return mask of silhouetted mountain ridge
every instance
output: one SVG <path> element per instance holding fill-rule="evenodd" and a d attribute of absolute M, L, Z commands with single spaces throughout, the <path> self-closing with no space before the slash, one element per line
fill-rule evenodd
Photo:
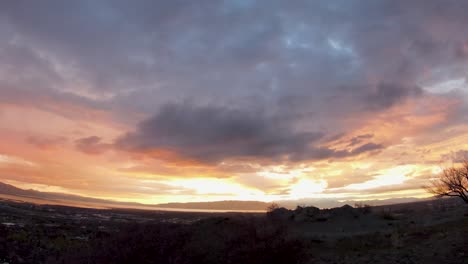
<path fill-rule="evenodd" d="M 23 197 L 40 199 L 49 200 L 60 200 L 80 202 L 97 203 L 110 204 L 133 205 L 138 205 L 138 203 L 125 202 L 121 202 L 109 200 L 88 197 L 76 195 L 62 193 L 50 192 L 43 192 L 32 189 L 25 190 L 25 189 L 18 188 L 12 185 L 0 182 L 0 193 L 19 197 Z"/>
<path fill-rule="evenodd" d="M 195 209 L 220 210 L 264 210 L 271 204 L 266 202 L 254 201 L 246 201 L 228 200 L 223 201 L 203 202 L 172 203 L 159 204 L 156 206 L 163 208 L 174 208 Z"/>
<path fill-rule="evenodd" d="M 27 190 L 16 187 L 12 185 L 0 182 L 0 194 L 5 194 L 17 197 L 21 201 L 21 197 L 28 198 L 56 201 L 62 201 L 65 203 L 67 201 L 103 205 L 111 208 L 114 207 L 124 207 L 133 208 L 135 207 L 145 209 L 159 208 L 166 209 L 189 209 L 212 210 L 265 210 L 269 204 L 267 203 L 256 201 L 226 201 L 204 202 L 175 203 L 153 204 L 145 204 L 130 202 L 123 202 L 101 199 L 69 194 L 49 192 L 42 192 L 31 189 Z"/>
<path fill-rule="evenodd" d="M 12 185 L 0 182 L 0 194 L 4 194 L 14 196 L 21 200 L 21 197 L 26 198 L 38 199 L 63 203 L 63 205 L 68 205 L 67 202 L 72 203 L 84 203 L 88 206 L 98 205 L 99 207 L 114 208 L 134 208 L 154 210 L 160 209 L 167 210 L 171 209 L 205 210 L 258 211 L 266 210 L 271 203 L 256 201 L 245 201 L 231 200 L 204 202 L 171 203 L 153 204 L 145 204 L 133 202 L 122 202 L 82 196 L 62 193 L 48 192 L 43 192 L 31 189 L 27 190 L 16 187 Z M 315 206 L 321 208 L 327 208 L 340 207 L 346 204 L 353 204 L 357 202 L 352 200 L 340 201 L 329 199 L 314 199 L 309 199 L 291 200 L 277 201 L 276 203 L 285 208 L 294 209 L 297 205 L 306 206 Z M 405 198 L 398 198 L 383 200 L 378 200 L 358 201 L 361 203 L 369 204 L 373 206 L 379 205 L 383 205 L 421 201 L 422 199 L 409 197 Z"/>

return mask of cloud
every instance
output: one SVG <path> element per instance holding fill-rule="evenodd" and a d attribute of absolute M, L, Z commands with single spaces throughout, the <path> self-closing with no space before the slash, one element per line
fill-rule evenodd
<path fill-rule="evenodd" d="M 34 163 L 34 162 L 26 160 L 22 158 L 8 155 L 0 154 L 0 166 L 3 166 L 4 164 L 9 165 L 17 165 L 29 167 L 35 167 L 38 165 Z"/>
<path fill-rule="evenodd" d="M 350 139 L 350 141 L 348 145 L 350 147 L 360 144 L 363 140 L 370 139 L 375 135 L 371 134 L 361 134 L 363 135 L 359 135 Z"/>
<path fill-rule="evenodd" d="M 109 149 L 110 145 L 111 144 L 102 143 L 102 139 L 100 137 L 94 136 L 89 136 L 91 137 L 81 138 L 76 140 L 75 143 L 75 147 L 80 151 L 84 153 L 93 155 L 100 154 L 104 152 Z"/>
<path fill-rule="evenodd" d="M 35 146 L 40 149 L 45 150 L 53 149 L 63 145 L 63 144 L 67 142 L 67 138 L 60 136 L 56 137 L 36 136 L 29 136 L 26 140 L 26 142 L 30 144 Z"/>
<path fill-rule="evenodd" d="M 352 150 L 351 153 L 351 154 L 355 155 L 370 151 L 379 150 L 383 149 L 385 147 L 381 144 L 372 143 L 368 143 Z"/>
<path fill-rule="evenodd" d="M 182 157 L 205 162 L 216 162 L 227 159 L 234 159 L 253 158 L 279 160 L 291 160 L 295 161 L 332 158 L 338 158 L 360 154 L 372 150 L 383 149 L 382 145 L 370 143 L 350 151 L 343 150 L 339 151 L 314 145 L 323 135 L 318 132 L 296 131 L 291 123 L 260 112 L 256 112 L 212 106 L 196 106 L 188 104 L 167 104 L 157 114 L 141 123 L 136 130 L 125 135 L 116 141 L 116 145 L 121 148 L 132 151 L 149 151 L 153 149 L 162 149 L 174 152 Z"/>
<path fill-rule="evenodd" d="M 362 155 L 373 161 L 391 160 L 395 162 L 429 159 L 428 155 L 415 158 L 411 155 L 423 139 L 428 142 L 440 137 L 447 137 L 447 127 L 467 124 L 467 105 L 465 83 L 454 93 L 427 88 L 454 79 L 465 80 L 467 70 L 468 2 L 428 0 L 402 1 L 279 1 L 275 0 L 239 1 L 136 1 L 114 0 L 65 2 L 56 0 L 32 1 L 0 1 L 0 106 L 13 105 L 18 108 L 35 108 L 54 113 L 79 128 L 65 131 L 55 124 L 56 134 L 71 139 L 76 150 L 93 155 L 99 155 L 110 149 L 125 150 L 119 158 L 125 160 L 143 156 L 141 164 L 122 169 L 122 173 L 194 176 L 208 174 L 214 177 L 255 173 L 255 165 L 267 163 L 273 165 L 348 158 Z M 54 139 L 32 134 L 34 130 L 48 135 L 47 126 L 29 116 L 22 123 L 11 117 L 1 130 L 19 127 L 27 133 L 28 143 L 40 148 L 58 146 L 71 147 Z M 358 178 L 332 174 L 334 186 L 342 181 L 350 184 Z M 42 181 L 52 181 L 51 172 L 43 172 Z M 410 157 L 397 158 L 400 150 L 408 151 Z M 94 126 L 82 125 L 91 119 Z M 74 174 L 89 175 L 91 170 Z M 110 143 L 118 134 L 122 135 L 117 141 Z M 101 155 L 99 163 L 109 157 Z M 107 178 L 99 185 L 106 187 Z M 98 158 L 78 156 L 87 160 Z M 372 155 L 385 151 L 384 156 Z M 112 133 L 97 133 L 111 129 Z M 85 179 L 83 187 L 92 180 Z"/>
<path fill-rule="evenodd" d="M 451 152 L 452 153 L 442 155 L 442 159 L 445 160 L 451 160 L 452 162 L 459 163 L 463 162 L 468 161 L 468 150 L 457 150 L 459 151 Z"/>
<path fill-rule="evenodd" d="M 460 11 L 467 7 L 465 3 L 429 1 L 409 3 L 402 1 L 368 3 L 364 1 L 351 5 L 342 0 L 336 3 L 301 1 L 293 3 L 254 1 L 241 5 L 224 2 L 203 1 L 196 4 L 189 4 L 178 1 L 167 3 L 112 1 L 90 1 L 68 4 L 52 1 L 31 4 L 21 1 L 1 3 L 0 11 L 2 47 L 10 69 L 30 80 L 22 85 L 23 89 L 31 89 L 38 84 L 48 88 L 46 94 L 74 93 L 76 103 L 93 104 L 83 100 L 100 98 L 97 105 L 111 107 L 120 114 L 129 110 L 152 114 L 165 103 L 187 97 L 199 102 L 235 103 L 277 109 L 284 114 L 297 115 L 307 112 L 319 112 L 325 122 L 332 117 L 338 123 L 343 115 L 361 111 L 370 111 L 395 105 L 406 97 L 419 95 L 417 83 L 427 72 L 428 64 L 435 71 L 450 65 L 465 73 L 460 63 L 464 58 L 467 35 L 464 28 L 468 20 Z M 335 98 L 338 104 L 326 104 L 328 98 Z M 370 105 L 363 110 L 359 105 L 366 102 Z M 353 22 L 344 24 L 344 20 Z"/>
<path fill-rule="evenodd" d="M 366 101 L 367 105 L 373 110 L 380 109 L 384 109 L 392 106 L 405 99 L 409 97 L 414 97 L 419 96 L 423 94 L 423 90 L 419 87 L 405 87 L 400 84 L 396 83 L 378 83 L 380 84 L 376 87 L 376 91 L 367 96 Z"/>

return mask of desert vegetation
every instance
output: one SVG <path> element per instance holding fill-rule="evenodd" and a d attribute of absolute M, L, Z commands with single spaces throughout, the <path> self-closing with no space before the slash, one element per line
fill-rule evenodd
<path fill-rule="evenodd" d="M 227 263 L 406 263 L 466 263 L 468 243 L 468 212 L 460 199 L 450 198 L 419 203 L 375 207 L 360 205 L 353 207 L 346 205 L 338 208 L 322 209 L 311 206 L 299 206 L 293 210 L 282 208 L 277 205 L 270 207 L 268 213 L 191 213 L 131 210 L 105 210 L 28 204 L 0 200 L 0 263 L 166 263 L 170 264 Z"/>

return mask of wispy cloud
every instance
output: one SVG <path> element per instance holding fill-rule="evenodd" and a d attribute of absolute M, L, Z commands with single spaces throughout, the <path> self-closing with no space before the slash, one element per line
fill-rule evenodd
<path fill-rule="evenodd" d="M 1 154 L 0 155 L 0 167 L 3 163 L 3 165 L 19 165 L 21 166 L 34 167 L 38 165 L 33 162 L 29 161 L 18 157 Z"/>

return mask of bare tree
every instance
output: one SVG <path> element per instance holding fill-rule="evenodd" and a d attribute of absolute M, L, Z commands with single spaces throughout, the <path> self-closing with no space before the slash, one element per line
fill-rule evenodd
<path fill-rule="evenodd" d="M 267 209 L 267 213 L 270 213 L 276 210 L 277 209 L 281 208 L 280 207 L 277 203 L 273 202 L 272 203 L 268 205 Z"/>
<path fill-rule="evenodd" d="M 427 191 L 439 197 L 448 196 L 459 197 L 468 204 L 468 160 L 465 160 L 461 167 L 453 167 L 445 169 L 442 172 L 436 179 L 433 179 L 429 185 L 424 187 Z"/>

